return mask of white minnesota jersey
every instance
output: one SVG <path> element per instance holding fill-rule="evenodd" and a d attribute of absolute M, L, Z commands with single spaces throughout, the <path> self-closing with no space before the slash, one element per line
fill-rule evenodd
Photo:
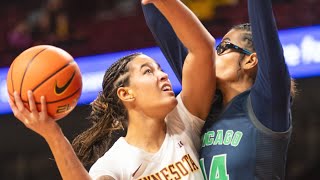
<path fill-rule="evenodd" d="M 203 177 L 199 163 L 198 151 L 200 147 L 200 134 L 204 121 L 192 115 L 185 107 L 180 96 L 177 96 L 178 104 L 174 110 L 168 114 L 166 118 L 167 128 L 166 136 L 162 145 L 158 152 L 154 153 L 149 153 L 127 143 L 123 137 L 119 138 L 104 156 L 97 160 L 95 164 L 91 168 L 89 172 L 92 178 L 96 179 L 96 178 L 107 175 L 112 177 L 117 180 L 123 180 L 136 179 L 140 180 L 165 179 L 178 179 L 201 180 Z"/>

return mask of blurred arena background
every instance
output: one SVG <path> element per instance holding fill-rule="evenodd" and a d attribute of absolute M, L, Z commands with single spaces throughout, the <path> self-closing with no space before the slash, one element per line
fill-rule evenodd
<path fill-rule="evenodd" d="M 137 50 L 156 46 L 155 42 L 145 23 L 139 0 L 9 0 L 1 0 L 0 5 L 0 68 L 8 67 L 16 56 L 27 48 L 39 44 L 51 44 L 64 49 L 76 58 L 101 54 L 106 54 L 130 50 Z M 298 95 L 293 105 L 293 134 L 288 153 L 287 170 L 287 180 L 320 179 L 320 142 L 318 138 L 320 130 L 320 77 L 314 76 L 296 78 Z M 8 114 L 0 114 L 0 179 L 31 180 L 45 179 L 50 180 L 61 179 L 47 144 L 42 138 L 23 126 L 13 115 Z M 248 21 L 246 0 L 183 0 L 199 17 L 212 35 L 218 38 L 223 36 L 231 26 Z M 320 25 L 320 0 L 272 0 L 274 12 L 276 17 L 279 30 L 289 29 Z M 68 116 L 59 122 L 65 134 L 70 141 L 80 132 L 87 127 L 88 123 L 85 118 L 90 113 L 89 105 L 81 104 Z M 308 52 L 316 55 L 316 59 L 320 64 L 320 43 L 314 43 Z M 93 62 L 90 66 L 96 66 Z"/>

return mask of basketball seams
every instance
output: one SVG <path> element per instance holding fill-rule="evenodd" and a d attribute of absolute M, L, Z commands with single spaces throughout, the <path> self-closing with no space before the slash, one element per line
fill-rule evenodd
<path fill-rule="evenodd" d="M 66 115 L 76 106 L 81 94 L 82 85 L 81 72 L 77 64 L 72 56 L 62 49 L 48 45 L 39 45 L 26 50 L 16 57 L 11 66 L 7 75 L 7 88 L 10 99 L 14 99 L 14 91 L 18 92 L 22 102 L 27 109 L 29 109 L 29 104 L 26 91 L 29 90 L 33 91 L 34 95 L 34 100 L 38 110 L 39 110 L 41 103 L 40 96 L 44 95 L 46 99 L 48 114 L 56 120 L 60 119 Z M 68 75 L 69 79 L 65 79 Z"/>
<path fill-rule="evenodd" d="M 56 71 L 46 78 L 35 87 L 32 89 L 32 92 L 35 92 L 37 89 L 38 88 L 44 83 L 58 73 L 67 67 L 72 63 L 75 61 L 73 60 L 71 60 L 71 61 L 67 63 L 60 68 Z"/>
<path fill-rule="evenodd" d="M 51 104 L 66 100 L 67 99 L 75 95 L 79 92 L 80 89 L 81 91 L 81 88 L 78 88 L 77 90 L 70 95 L 64 98 L 54 101 L 50 101 L 45 103 L 47 104 Z M 41 102 L 36 102 L 35 100 L 35 104 L 41 104 Z M 26 101 L 22 100 L 23 103 L 28 103 L 28 101 Z M 12 96 L 11 93 L 10 95 Z"/>
<path fill-rule="evenodd" d="M 32 62 L 39 54 L 49 48 L 45 48 L 41 50 L 33 56 L 31 60 L 28 62 L 27 67 L 26 67 L 21 80 L 20 88 L 20 92 L 19 93 L 21 98 L 21 92 L 23 88 L 23 86 L 24 78 L 27 72 L 29 67 Z"/>
<path fill-rule="evenodd" d="M 32 91 L 35 92 L 35 90 L 48 80 L 61 71 L 69 66 L 71 64 L 76 62 L 73 60 L 64 65 L 59 69 L 51 75 L 48 77 L 38 85 L 34 88 L 33 89 Z M 68 96 L 58 100 L 53 101 L 49 101 L 45 103 L 48 105 L 60 102 L 73 97 L 78 94 L 78 92 L 83 88 L 79 87 L 81 88 L 76 89 L 73 93 Z M 26 100 L 21 99 L 21 100 L 23 103 L 28 105 L 29 102 Z M 14 98 L 14 95 L 9 92 L 10 93 L 8 93 L 10 97 Z M 35 104 L 37 105 L 41 104 L 41 102 L 37 102 L 35 99 Z M 78 71 L 73 72 L 76 74 L 80 72 Z M 13 78 L 11 78 L 12 83 L 13 82 Z M 78 99 L 81 97 L 79 96 L 77 99 Z M 33 60 L 35 58 L 34 56 Z M 26 74 L 25 72 L 24 74 Z M 20 91 L 21 93 L 21 90 Z"/>

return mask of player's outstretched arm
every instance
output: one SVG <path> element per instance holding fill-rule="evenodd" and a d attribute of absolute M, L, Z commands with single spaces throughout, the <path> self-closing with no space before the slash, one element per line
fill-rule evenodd
<path fill-rule="evenodd" d="M 258 57 L 259 62 L 258 65 L 259 70 L 258 71 L 255 83 L 252 88 L 251 93 L 251 100 L 253 109 L 257 117 L 261 122 L 263 124 L 274 131 L 285 131 L 289 128 L 290 91 L 290 82 L 291 80 L 288 69 L 285 62 L 282 46 L 279 37 L 275 19 L 273 13 L 271 0 L 248 0 L 249 19 L 252 26 L 253 41 Z"/>
<path fill-rule="evenodd" d="M 183 65 L 182 80 L 182 88 L 181 97 L 187 109 L 194 115 L 202 119 L 206 118 L 209 112 L 215 89 L 216 84 L 215 79 L 215 73 L 214 62 L 215 56 L 213 48 L 215 43 L 215 40 L 202 24 L 192 11 L 185 6 L 180 0 L 143 0 L 142 3 L 153 3 L 160 11 L 164 15 L 183 44 L 188 50 L 188 54 Z"/>
<path fill-rule="evenodd" d="M 68 180 L 72 180 L 76 179 L 81 180 L 87 180 L 91 179 L 88 173 L 79 160 L 76 155 L 70 143 L 65 137 L 58 124 L 48 115 L 46 105 L 45 97 L 43 95 L 41 98 L 41 110 L 40 112 L 37 110 L 32 91 L 28 91 L 28 95 L 29 107 L 30 111 L 26 108 L 25 108 L 23 103 L 17 92 L 14 93 L 14 101 L 8 100 L 11 107 L 15 117 L 21 121 L 26 127 L 32 130 L 40 135 L 45 139 L 49 146 L 52 152 L 56 162 L 61 175 L 63 179 Z"/>
<path fill-rule="evenodd" d="M 157 44 L 160 48 L 180 83 L 182 82 L 182 69 L 184 61 L 187 55 L 187 50 L 177 36 L 170 24 L 160 11 L 152 4 L 148 4 L 146 5 L 142 5 L 142 8 L 147 25 L 151 32 Z"/>

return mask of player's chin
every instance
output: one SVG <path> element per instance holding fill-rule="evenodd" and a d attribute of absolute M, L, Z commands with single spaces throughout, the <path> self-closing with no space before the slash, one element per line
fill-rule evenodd
<path fill-rule="evenodd" d="M 168 107 L 173 108 L 178 104 L 178 102 L 175 96 L 174 95 L 169 97 L 168 98 Z"/>
<path fill-rule="evenodd" d="M 172 103 L 175 104 L 177 101 L 175 95 L 176 94 L 172 91 L 167 91 L 163 93 L 163 97 L 168 101 L 170 102 L 168 103 Z"/>
<path fill-rule="evenodd" d="M 177 105 L 178 103 L 176 99 L 173 100 L 172 98 L 172 100 L 165 102 L 161 108 L 163 113 L 164 112 L 167 114 L 171 112 Z"/>
<path fill-rule="evenodd" d="M 171 96 L 175 97 L 175 93 L 171 90 L 167 90 L 169 91 L 162 91 L 163 94 L 167 96 Z"/>

